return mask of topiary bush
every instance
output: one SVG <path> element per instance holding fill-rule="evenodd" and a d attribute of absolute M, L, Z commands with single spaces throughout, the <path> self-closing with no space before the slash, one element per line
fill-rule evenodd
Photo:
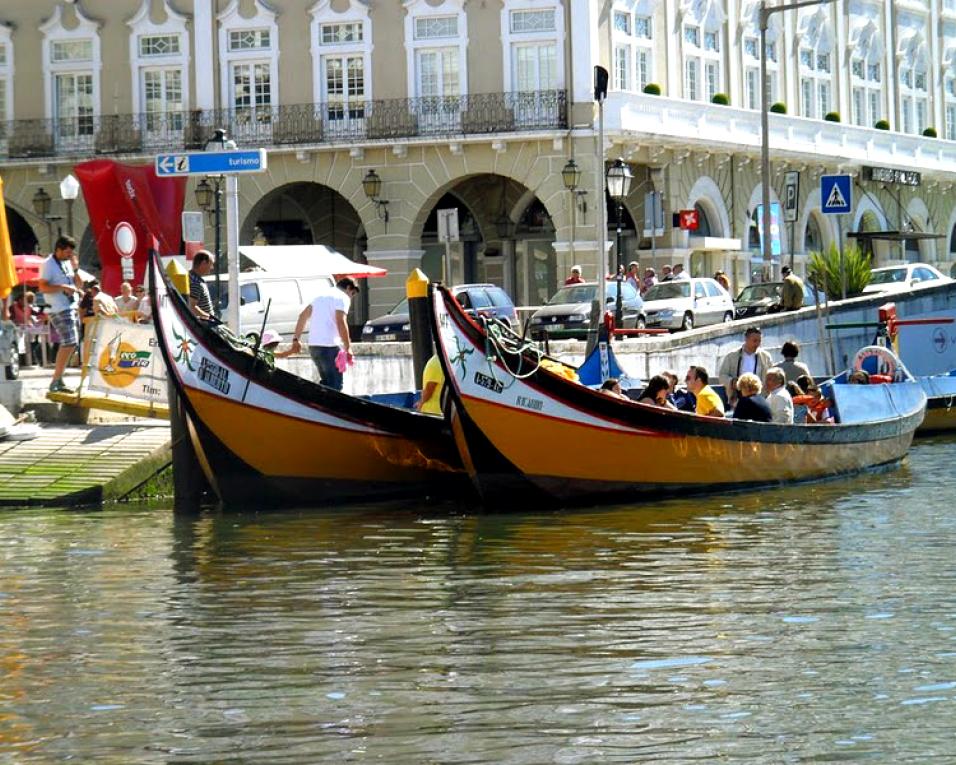
<path fill-rule="evenodd" d="M 654 83 L 649 83 L 643 87 L 643 91 L 645 94 L 654 95 L 658 96 L 661 95 L 661 88 L 658 84 Z"/>
<path fill-rule="evenodd" d="M 837 122 L 837 123 L 841 122 L 840 115 L 837 111 L 832 111 L 827 113 L 824 117 L 824 121 Z"/>
<path fill-rule="evenodd" d="M 712 103 L 720 105 L 730 105 L 730 100 L 728 95 L 723 93 L 715 93 L 711 100 Z"/>
<path fill-rule="evenodd" d="M 938 137 L 936 129 L 933 127 L 927 127 L 922 131 L 922 135 L 926 137 L 932 138 L 936 138 Z"/>
<path fill-rule="evenodd" d="M 771 105 L 769 110 L 774 113 L 781 114 L 787 114 L 787 109 L 786 104 L 782 102 L 776 102 Z"/>
<path fill-rule="evenodd" d="M 832 243 L 826 252 L 810 252 L 807 270 L 808 280 L 826 294 L 830 300 L 842 299 L 842 289 L 839 248 Z M 844 247 L 844 262 L 846 277 L 846 291 L 847 297 L 859 295 L 871 280 L 871 258 L 855 244 L 849 244 Z"/>
<path fill-rule="evenodd" d="M 890 130 L 890 125 L 888 121 L 884 119 L 879 119 L 874 125 L 874 129 L 885 130 Z"/>

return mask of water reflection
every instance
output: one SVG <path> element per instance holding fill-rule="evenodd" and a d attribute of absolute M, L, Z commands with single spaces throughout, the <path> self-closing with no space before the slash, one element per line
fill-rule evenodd
<path fill-rule="evenodd" d="M 937 440 L 917 445 L 908 467 L 843 481 L 765 491 L 560 513 L 466 515 L 452 508 L 362 507 L 337 512 L 219 513 L 177 518 L 164 507 L 123 507 L 88 513 L 28 511 L 0 515 L 0 758 L 131 762 L 439 762 L 448 763 L 633 762 L 867 760 L 898 762 L 955 759 L 952 706 L 956 699 L 956 635 L 953 492 L 948 482 L 953 441 Z"/>

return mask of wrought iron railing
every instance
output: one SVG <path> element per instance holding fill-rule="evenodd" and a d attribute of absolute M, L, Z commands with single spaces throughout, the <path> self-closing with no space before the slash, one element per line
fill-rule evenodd
<path fill-rule="evenodd" d="M 241 147 L 260 147 L 383 140 L 423 137 L 453 138 L 457 136 L 562 129 L 568 125 L 566 91 L 555 90 L 440 97 L 340 102 L 224 110 L 209 110 L 80 117 L 69 119 L 41 119 L 0 122 L 0 160 L 76 156 L 137 154 L 201 150 L 219 127 Z"/>

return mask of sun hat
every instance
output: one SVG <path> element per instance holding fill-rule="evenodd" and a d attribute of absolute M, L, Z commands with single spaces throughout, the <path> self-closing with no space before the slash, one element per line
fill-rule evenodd
<path fill-rule="evenodd" d="M 262 347 L 281 342 L 282 338 L 280 333 L 272 329 L 266 329 L 262 335 L 260 344 Z"/>

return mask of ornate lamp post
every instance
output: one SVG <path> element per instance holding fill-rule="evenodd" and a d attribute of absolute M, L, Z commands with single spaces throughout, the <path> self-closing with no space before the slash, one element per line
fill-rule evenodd
<path fill-rule="evenodd" d="M 216 287 L 215 312 L 217 316 L 221 315 L 222 293 L 220 279 L 222 204 L 223 189 L 222 191 L 223 176 L 213 176 L 214 185 L 210 186 L 206 177 L 197 186 L 195 191 L 197 203 L 201 209 L 208 212 L 214 201 L 213 213 L 214 217 L 215 243 L 215 259 L 214 268 Z M 215 130 L 213 137 L 204 144 L 204 151 L 211 152 L 217 152 L 234 150 L 236 146 L 235 142 L 229 139 L 225 130 L 220 128 Z"/>
<path fill-rule="evenodd" d="M 41 186 L 34 195 L 31 200 L 35 214 L 47 225 L 48 241 L 49 250 L 52 252 L 53 248 L 53 234 L 52 221 L 60 219 L 60 216 L 50 216 L 52 201 L 51 197 Z"/>
<path fill-rule="evenodd" d="M 61 196 L 66 205 L 66 232 L 68 236 L 73 237 L 73 205 L 78 196 L 80 189 L 80 185 L 78 181 L 72 174 L 68 174 L 60 183 L 59 187 Z"/>
<path fill-rule="evenodd" d="M 622 290 L 623 286 L 622 218 L 624 202 L 628 195 L 633 176 L 629 168 L 619 157 L 608 169 L 606 175 L 608 194 L 616 205 L 616 231 L 617 293 L 615 313 L 615 325 L 618 329 L 622 326 L 623 314 Z"/>

